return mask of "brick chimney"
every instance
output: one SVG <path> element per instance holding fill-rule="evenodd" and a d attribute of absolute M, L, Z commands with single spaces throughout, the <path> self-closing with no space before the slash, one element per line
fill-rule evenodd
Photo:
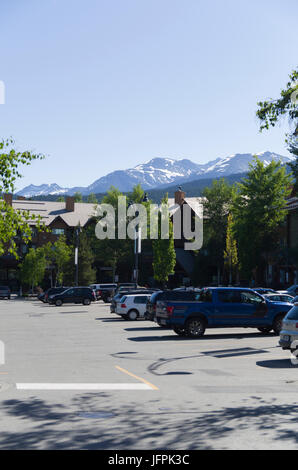
<path fill-rule="evenodd" d="M 70 212 L 74 212 L 75 208 L 75 201 L 73 196 L 66 196 L 66 201 L 65 205 L 66 211 Z"/>
<path fill-rule="evenodd" d="M 181 206 L 183 204 L 186 193 L 183 191 L 182 190 L 180 186 L 177 191 L 175 193 L 175 204 L 177 204 Z"/>
<path fill-rule="evenodd" d="M 5 193 L 3 196 L 4 200 L 8 206 L 9 205 L 12 206 L 12 194 L 8 193 Z"/>

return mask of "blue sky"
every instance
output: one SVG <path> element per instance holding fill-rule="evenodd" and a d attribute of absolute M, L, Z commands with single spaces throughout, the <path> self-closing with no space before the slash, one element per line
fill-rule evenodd
<path fill-rule="evenodd" d="M 268 132 L 260 134 L 255 114 L 257 100 L 278 96 L 290 73 L 297 65 L 298 49 L 297 29 L 298 3 L 294 0 L 127 0 L 0 0 L 0 78 L 6 85 L 6 104 L 0 106 L 0 138 L 14 136 L 19 149 L 27 148 L 44 153 L 48 158 L 23 170 L 24 178 L 18 182 L 19 189 L 28 184 L 57 183 L 63 186 L 86 186 L 112 170 L 129 168 L 155 157 L 188 158 L 199 163 L 238 152 L 257 152 L 268 150 L 287 155 L 284 140 L 287 122 Z"/>

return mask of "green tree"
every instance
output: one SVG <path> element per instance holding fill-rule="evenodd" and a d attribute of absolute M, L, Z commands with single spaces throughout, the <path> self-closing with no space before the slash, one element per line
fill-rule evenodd
<path fill-rule="evenodd" d="M 93 239 L 93 250 L 96 254 L 97 262 L 102 264 L 104 266 L 111 266 L 113 270 L 113 278 L 119 267 L 122 265 L 127 277 L 127 271 L 132 272 L 133 266 L 133 241 L 128 238 L 124 240 L 118 238 L 118 198 L 124 196 L 123 193 L 113 186 L 112 186 L 102 200 L 103 203 L 112 205 L 115 211 L 115 224 L 116 228 L 115 233 L 115 239 L 105 239 L 103 240 Z M 144 196 L 144 191 L 138 183 L 133 189 L 131 193 L 129 193 L 126 199 L 126 210 L 129 203 L 141 203 L 148 209 L 150 202 L 143 202 Z M 128 218 L 125 222 L 128 224 Z"/>
<path fill-rule="evenodd" d="M 65 202 L 65 197 L 64 196 L 60 196 L 57 198 L 57 202 Z"/>
<path fill-rule="evenodd" d="M 95 282 L 96 280 L 96 272 L 93 266 L 95 258 L 94 254 L 92 250 L 90 240 L 88 236 L 88 229 L 82 229 L 79 235 L 78 262 L 78 281 L 79 285 L 85 286 Z M 73 240 L 70 246 L 69 257 L 68 261 L 65 263 L 63 271 L 63 277 L 64 281 L 66 281 L 68 285 L 74 285 L 75 277 L 75 253 L 76 237 L 74 234 Z"/>
<path fill-rule="evenodd" d="M 285 219 L 286 215 L 286 199 L 290 193 L 291 177 L 281 163 L 273 161 L 266 166 L 255 156 L 254 162 L 250 165 L 250 170 L 247 177 L 237 184 L 237 191 L 234 198 L 232 210 L 233 216 L 233 230 L 238 243 L 238 250 L 241 269 L 244 275 L 251 279 L 254 270 L 257 274 L 267 267 L 269 256 L 276 249 L 279 239 L 281 225 Z"/>
<path fill-rule="evenodd" d="M 44 277 L 47 264 L 46 258 L 45 256 L 45 252 L 43 248 L 38 248 L 36 249 L 30 248 L 24 259 L 20 265 L 20 277 L 23 282 L 31 286 L 32 289 L 42 281 Z"/>
<path fill-rule="evenodd" d="M 289 122 L 290 122 L 291 132 L 286 135 L 286 141 L 289 151 L 297 158 L 290 166 L 295 177 L 295 188 L 298 193 L 298 96 L 297 92 L 298 88 L 298 68 L 290 74 L 288 83 L 287 83 L 285 88 L 281 90 L 280 96 L 278 99 L 274 99 L 258 102 L 257 104 L 259 108 L 256 113 L 260 121 L 260 131 L 274 127 L 283 117 L 287 117 Z M 293 97 L 295 93 L 296 101 Z"/>
<path fill-rule="evenodd" d="M 153 254 L 153 265 L 154 279 L 159 282 L 163 285 L 168 281 L 170 274 L 174 274 L 174 271 L 176 263 L 176 254 L 174 244 L 173 224 L 169 216 L 169 239 L 161 239 L 161 213 L 159 216 L 158 239 L 152 240 Z M 167 203 L 168 199 L 167 194 L 161 203 Z"/>
<path fill-rule="evenodd" d="M 98 201 L 94 193 L 92 193 L 88 195 L 87 200 L 88 203 L 98 204 Z"/>
<path fill-rule="evenodd" d="M 224 254 L 226 239 L 228 219 L 228 215 L 232 202 L 235 189 L 223 179 L 218 180 L 214 180 L 211 187 L 205 187 L 202 194 L 205 199 L 204 206 L 204 216 L 205 220 L 204 225 L 204 249 L 207 249 L 209 253 L 209 260 L 217 266 L 217 273 L 218 283 L 220 283 L 221 274 L 224 264 Z"/>
<path fill-rule="evenodd" d="M 142 185 L 138 184 L 134 186 L 132 191 L 128 196 L 129 201 L 140 204 L 143 202 L 144 195 L 144 191 L 141 186 Z"/>
<path fill-rule="evenodd" d="M 17 247 L 15 240 L 16 235 L 20 237 L 24 243 L 28 243 L 32 238 L 32 233 L 29 222 L 34 220 L 38 230 L 45 230 L 45 226 L 41 222 L 41 218 L 24 210 L 16 210 L 10 205 L 5 202 L 4 199 L 0 199 L 0 256 L 7 252 L 18 258 Z M 24 165 L 28 166 L 33 160 L 45 158 L 40 154 L 35 154 L 28 151 L 20 152 L 15 150 L 13 139 L 8 139 L 0 141 L 0 192 L 3 196 L 4 193 L 13 193 L 15 190 L 15 181 L 22 176 L 19 170 L 20 165 Z"/>
<path fill-rule="evenodd" d="M 66 244 L 66 238 L 64 235 L 59 237 L 57 241 L 52 244 L 52 260 L 56 267 L 56 283 L 62 285 L 64 277 L 68 262 L 70 261 L 72 252 L 70 247 Z"/>
<path fill-rule="evenodd" d="M 82 193 L 78 191 L 76 192 L 75 192 L 73 196 L 74 198 L 74 202 L 80 203 L 84 202 L 83 201 Z"/>
<path fill-rule="evenodd" d="M 229 274 L 229 284 L 232 284 L 233 280 L 233 276 L 238 266 L 238 256 L 237 243 L 233 231 L 233 220 L 231 212 L 228 216 L 227 230 L 226 239 L 226 247 L 224 255 L 225 262 L 228 268 Z"/>
<path fill-rule="evenodd" d="M 47 263 L 47 267 L 51 266 L 51 279 L 54 272 L 55 285 L 60 284 L 62 286 L 65 274 L 68 268 L 68 265 L 70 261 L 72 253 L 72 249 L 68 244 L 64 235 L 62 235 L 53 243 L 49 242 L 41 248 L 44 252 Z"/>

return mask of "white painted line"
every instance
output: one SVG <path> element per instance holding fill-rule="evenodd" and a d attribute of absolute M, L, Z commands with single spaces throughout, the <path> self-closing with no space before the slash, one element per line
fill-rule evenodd
<path fill-rule="evenodd" d="M 144 383 L 140 384 L 124 383 L 16 383 L 16 388 L 19 390 L 152 390 L 152 387 Z"/>

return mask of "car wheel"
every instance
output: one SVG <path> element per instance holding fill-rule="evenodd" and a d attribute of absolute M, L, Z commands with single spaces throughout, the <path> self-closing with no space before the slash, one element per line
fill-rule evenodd
<path fill-rule="evenodd" d="M 273 326 L 273 330 L 276 335 L 279 335 L 282 328 L 282 323 L 284 316 L 285 315 L 279 315 L 274 319 Z"/>
<path fill-rule="evenodd" d="M 185 330 L 184 328 L 176 327 L 174 329 L 173 327 L 173 331 L 178 335 L 181 336 L 185 336 L 186 334 Z"/>
<path fill-rule="evenodd" d="M 83 298 L 83 305 L 90 305 L 91 302 L 89 298 L 85 298 L 84 300 Z"/>
<path fill-rule="evenodd" d="M 128 319 L 132 321 L 137 320 L 138 316 L 139 316 L 138 311 L 134 310 L 130 310 L 127 315 Z"/>
<path fill-rule="evenodd" d="M 267 334 L 271 332 L 272 328 L 273 327 L 260 327 L 262 328 L 258 328 L 258 332 L 259 331 L 264 334 Z"/>
<path fill-rule="evenodd" d="M 198 338 L 203 336 L 205 331 L 206 326 L 205 321 L 201 318 L 192 318 L 186 322 L 185 329 L 186 335 L 193 338 Z"/>
<path fill-rule="evenodd" d="M 55 305 L 59 307 L 60 306 L 61 306 L 63 302 L 62 301 L 61 299 L 57 299 L 55 302 Z"/>

